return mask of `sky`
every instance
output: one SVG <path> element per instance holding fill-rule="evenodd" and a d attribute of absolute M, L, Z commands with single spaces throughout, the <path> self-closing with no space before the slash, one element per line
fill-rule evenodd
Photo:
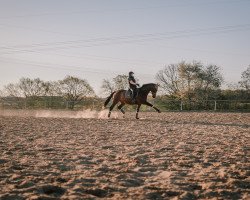
<path fill-rule="evenodd" d="M 202 62 L 204 65 L 213 64 L 220 66 L 225 80 L 225 84 L 239 82 L 242 73 L 250 64 L 250 0 L 35 0 L 0 0 L 0 90 L 5 84 L 18 82 L 21 77 L 40 78 L 46 81 L 63 79 L 67 75 L 76 76 L 87 80 L 95 90 L 97 94 L 101 93 L 100 87 L 103 79 L 111 79 L 120 74 L 128 74 L 132 69 L 141 84 L 155 82 L 155 74 L 167 65 L 184 61 L 190 62 L 194 60 Z"/>

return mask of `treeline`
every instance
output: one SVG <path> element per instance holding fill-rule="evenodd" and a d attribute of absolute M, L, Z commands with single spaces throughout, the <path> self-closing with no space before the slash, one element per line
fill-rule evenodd
<path fill-rule="evenodd" d="M 168 109 L 175 109 L 180 106 L 180 102 L 185 102 L 185 109 L 210 109 L 212 100 L 220 101 L 233 100 L 250 101 L 250 65 L 246 70 L 241 73 L 241 79 L 234 88 L 228 89 L 222 89 L 223 79 L 220 68 L 215 65 L 208 65 L 206 66 L 199 62 L 194 61 L 189 63 L 185 62 L 181 62 L 176 64 L 172 64 L 165 67 L 156 74 L 156 80 L 160 85 L 160 89 L 157 100 L 155 102 L 159 106 Z M 1 92 L 1 97 L 8 101 L 19 102 L 20 107 L 66 108 L 70 109 L 79 108 L 91 108 L 95 106 L 101 108 L 103 100 L 96 95 L 93 89 L 87 80 L 78 77 L 66 76 L 63 80 L 53 81 L 44 81 L 39 78 L 32 79 L 28 78 L 22 78 L 16 83 L 6 84 Z M 103 94 L 108 95 L 112 92 L 121 89 L 127 89 L 128 87 L 127 75 L 118 75 L 110 80 L 104 79 L 101 87 Z"/>
<path fill-rule="evenodd" d="M 92 97 L 96 97 L 93 89 L 90 85 L 87 80 L 76 77 L 71 76 L 67 76 L 62 80 L 46 82 L 38 78 L 33 79 L 27 78 L 21 78 L 18 83 L 11 83 L 5 86 L 3 92 L 2 92 L 5 99 L 14 100 L 21 102 L 27 106 L 31 107 L 34 106 L 38 107 L 45 102 L 49 105 L 56 104 L 56 107 L 63 107 L 59 105 L 65 102 L 67 103 L 67 108 L 72 109 L 78 104 L 79 104 L 85 99 Z"/>
<path fill-rule="evenodd" d="M 192 109 L 194 106 L 191 104 L 196 104 L 196 109 L 203 108 L 209 108 L 211 103 L 213 104 L 215 100 L 220 102 L 225 101 L 230 101 L 234 100 L 243 101 L 250 101 L 250 65 L 241 75 L 241 80 L 235 85 L 233 89 L 222 89 L 221 86 L 224 80 L 219 67 L 215 65 L 208 65 L 206 66 L 199 62 L 193 61 L 195 62 L 189 63 L 183 62 L 166 66 L 165 68 L 157 73 L 156 78 L 162 86 L 164 93 L 168 93 L 161 98 L 167 100 L 176 100 L 180 101 L 185 102 L 186 109 Z"/>

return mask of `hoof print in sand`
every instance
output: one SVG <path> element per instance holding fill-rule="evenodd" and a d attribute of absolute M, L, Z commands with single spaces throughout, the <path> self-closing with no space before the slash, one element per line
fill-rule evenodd
<path fill-rule="evenodd" d="M 9 161 L 5 159 L 0 159 L 0 165 L 3 164 L 7 163 Z"/>
<path fill-rule="evenodd" d="M 3 200 L 25 200 L 25 198 L 17 195 L 13 195 L 5 194 L 7 195 L 0 196 L 0 199 Z"/>
<path fill-rule="evenodd" d="M 162 191 L 162 189 L 156 188 L 152 188 L 150 189 L 156 190 L 157 190 L 157 191 L 149 193 L 146 195 L 147 199 L 157 200 L 166 199 L 172 198 L 180 195 L 180 193 L 175 191 Z"/>
<path fill-rule="evenodd" d="M 59 178 L 56 179 L 57 182 L 63 183 L 67 183 L 69 181 L 67 179 L 59 177 Z"/>
<path fill-rule="evenodd" d="M 39 190 L 39 192 L 43 193 L 41 194 L 46 194 L 46 195 L 54 197 L 58 197 L 62 196 L 65 192 L 66 190 L 63 188 L 57 186 L 49 185 L 44 185 L 46 186 L 42 186 Z"/>
<path fill-rule="evenodd" d="M 138 187 L 143 185 L 144 181 L 140 179 L 126 179 L 128 180 L 124 180 L 122 183 L 122 186 L 127 187 Z"/>
<path fill-rule="evenodd" d="M 106 190 L 100 189 L 88 189 L 90 190 L 85 190 L 85 193 L 88 194 L 92 195 L 96 197 L 102 198 L 107 197 L 108 193 Z"/>

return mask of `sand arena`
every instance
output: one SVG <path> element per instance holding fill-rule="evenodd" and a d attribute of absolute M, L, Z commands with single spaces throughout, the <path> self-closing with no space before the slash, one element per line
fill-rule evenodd
<path fill-rule="evenodd" d="M 106 119 L 106 113 L 91 111 L 79 113 L 61 111 L 56 113 L 44 111 L 22 111 L 16 112 L 2 111 L 0 117 L 0 199 L 109 199 L 248 199 L 250 187 L 249 143 L 250 123 L 250 113 L 201 113 L 190 112 L 141 113 L 142 120 L 134 120 L 134 113 L 128 113 L 124 120 L 119 113 L 113 113 L 113 119 Z"/>

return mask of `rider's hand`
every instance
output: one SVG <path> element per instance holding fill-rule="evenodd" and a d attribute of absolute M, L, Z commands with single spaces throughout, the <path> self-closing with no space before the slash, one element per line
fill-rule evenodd
<path fill-rule="evenodd" d="M 135 84 L 139 87 L 141 85 L 137 84 Z"/>

